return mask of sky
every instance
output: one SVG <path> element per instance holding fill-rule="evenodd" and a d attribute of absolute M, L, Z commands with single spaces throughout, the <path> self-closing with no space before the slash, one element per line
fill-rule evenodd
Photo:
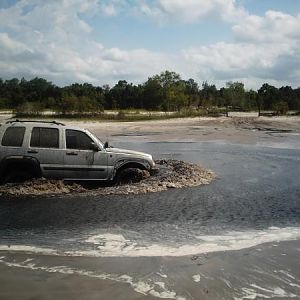
<path fill-rule="evenodd" d="M 185 79 L 193 78 L 199 83 L 206 81 L 219 87 L 223 86 L 229 81 L 243 82 L 248 89 L 252 88 L 256 89 L 266 82 L 278 87 L 288 85 L 295 87 L 300 87 L 300 0 L 110 0 L 0 0 L 0 79 L 42 77 L 60 86 L 78 82 L 88 82 L 98 86 L 106 84 L 114 85 L 118 80 L 126 80 L 135 84 L 144 82 L 149 77 L 166 70 L 177 72 Z"/>

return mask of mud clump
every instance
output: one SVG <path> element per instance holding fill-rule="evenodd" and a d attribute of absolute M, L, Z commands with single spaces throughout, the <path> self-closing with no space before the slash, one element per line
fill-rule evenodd
<path fill-rule="evenodd" d="M 215 174 L 211 171 L 204 168 L 198 165 L 176 160 L 157 160 L 155 168 L 150 171 L 131 168 L 124 171 L 118 183 L 110 186 L 89 188 L 84 187 L 78 183 L 69 184 L 61 180 L 55 180 L 37 179 L 20 184 L 8 184 L 0 187 L 0 194 L 5 195 L 13 195 L 17 196 L 26 195 L 53 195 L 64 194 L 73 195 L 76 193 L 87 196 L 108 195 L 144 194 L 150 192 L 158 192 L 176 188 L 192 187 L 209 184 L 215 178 Z"/>
<path fill-rule="evenodd" d="M 36 196 L 40 195 L 53 194 L 53 195 L 60 194 L 66 194 L 74 192 L 82 192 L 87 191 L 79 184 L 74 183 L 72 184 L 67 184 L 62 180 L 49 180 L 42 178 L 37 179 L 30 180 L 23 183 L 17 183 L 15 184 L 11 183 L 1 186 L 0 187 L 0 194 L 13 195 L 19 196 L 22 195 L 36 195 Z"/>

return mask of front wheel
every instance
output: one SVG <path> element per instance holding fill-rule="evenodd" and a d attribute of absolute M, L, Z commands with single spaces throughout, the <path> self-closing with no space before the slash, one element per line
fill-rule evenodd
<path fill-rule="evenodd" d="M 149 171 L 144 169 L 138 168 L 124 168 L 126 169 L 119 170 L 116 174 L 114 179 L 114 183 L 117 184 L 121 184 L 136 183 L 140 181 L 149 177 L 150 175 Z"/>

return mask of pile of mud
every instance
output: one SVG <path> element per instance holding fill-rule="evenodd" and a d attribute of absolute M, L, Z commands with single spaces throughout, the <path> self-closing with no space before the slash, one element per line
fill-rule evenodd
<path fill-rule="evenodd" d="M 258 118 L 256 117 L 233 117 L 228 121 L 231 123 L 235 126 L 238 127 L 246 128 L 253 127 L 257 122 Z"/>
<path fill-rule="evenodd" d="M 0 187 L 0 195 L 13 195 L 17 196 L 26 195 L 34 195 L 39 196 L 37 195 L 60 194 L 67 194 L 75 192 L 81 193 L 87 190 L 79 184 L 74 183 L 72 184 L 65 183 L 63 180 L 49 180 L 42 178 L 38 179 L 34 179 L 23 183 L 9 184 L 11 183 L 1 186 Z"/>
<path fill-rule="evenodd" d="M 198 165 L 176 160 L 157 160 L 155 168 L 149 173 L 148 171 L 136 169 L 128 169 L 123 175 L 119 183 L 111 186 L 88 188 L 76 183 L 67 183 L 60 180 L 55 180 L 37 179 L 20 184 L 7 184 L 0 187 L 0 194 L 5 195 L 12 195 L 16 196 L 27 195 L 42 195 L 73 194 L 78 193 L 86 195 L 115 195 L 144 194 L 150 192 L 158 192 L 173 188 L 179 188 L 190 187 L 208 184 L 215 179 L 215 174 L 211 171 L 204 168 Z"/>

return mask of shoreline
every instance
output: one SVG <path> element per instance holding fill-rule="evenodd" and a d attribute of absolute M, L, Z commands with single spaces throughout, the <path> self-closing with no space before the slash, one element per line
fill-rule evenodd
<path fill-rule="evenodd" d="M 82 299 L 83 295 L 95 296 L 99 298 L 138 299 L 144 298 L 149 299 L 165 298 L 172 299 L 193 299 L 196 295 L 202 299 L 217 299 L 221 295 L 226 299 L 256 299 L 260 297 L 267 298 L 277 297 L 290 298 L 300 297 L 299 281 L 300 275 L 299 264 L 295 263 L 300 255 L 299 250 L 300 240 L 275 243 L 266 243 L 240 250 L 219 252 L 182 257 L 155 257 L 150 260 L 146 257 L 132 258 L 80 258 L 80 262 L 77 257 L 60 257 L 31 255 L 24 253 L 0 252 L 0 287 L 0 299 L 6 299 L 5 295 L 9 295 L 10 299 L 30 299 L 35 296 L 45 299 L 52 298 L 55 294 L 56 299 Z M 261 267 L 266 271 L 261 274 Z"/>

